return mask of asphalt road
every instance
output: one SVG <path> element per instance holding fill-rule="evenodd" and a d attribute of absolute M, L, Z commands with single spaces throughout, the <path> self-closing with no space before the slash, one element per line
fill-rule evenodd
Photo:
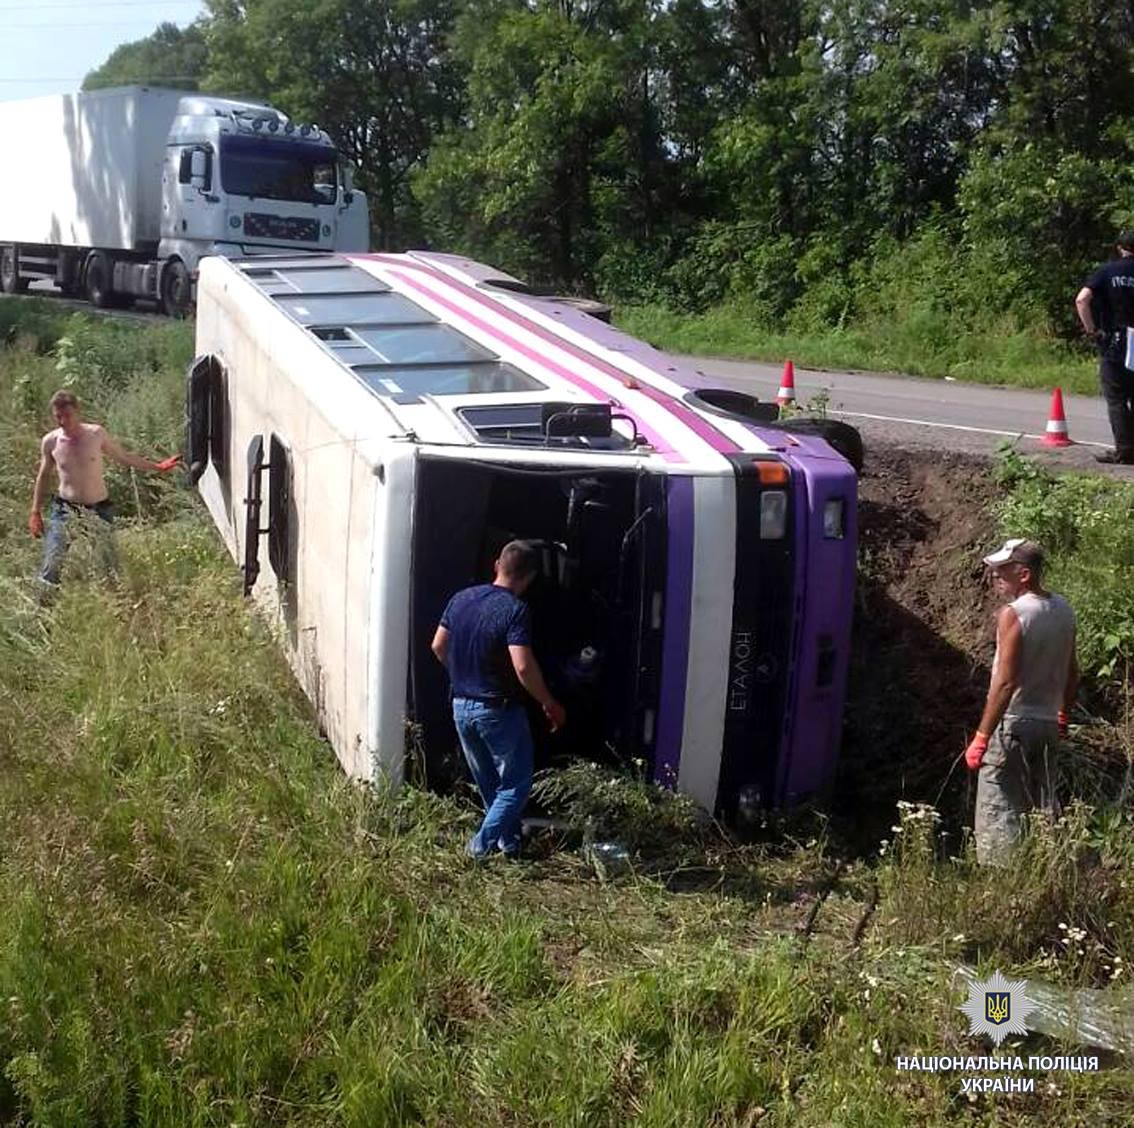
<path fill-rule="evenodd" d="M 796 396 L 801 405 L 822 392 L 828 397 L 828 413 L 853 423 L 869 439 L 908 445 L 985 454 L 995 451 L 1002 442 L 1011 441 L 1023 453 L 1038 455 L 1045 463 L 1072 468 L 1098 468 L 1093 455 L 1113 444 L 1103 402 L 1099 397 L 1064 394 L 1064 405 L 1073 446 L 1057 450 L 1041 445 L 1051 402 L 1051 392 L 1046 392 L 895 375 L 799 369 L 795 368 Z M 707 357 L 690 357 L 692 364 L 722 385 L 751 392 L 763 400 L 775 399 L 782 375 L 782 365 Z M 1134 478 L 1134 467 L 1106 468 L 1117 476 Z"/>

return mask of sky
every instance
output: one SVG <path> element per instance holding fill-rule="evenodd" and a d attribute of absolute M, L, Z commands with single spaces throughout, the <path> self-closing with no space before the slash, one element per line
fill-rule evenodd
<path fill-rule="evenodd" d="M 118 45 L 150 36 L 160 23 L 171 22 L 183 28 L 204 12 L 203 0 L 16 0 L 0 0 L 0 101 L 77 91 L 87 73 L 102 64 Z"/>

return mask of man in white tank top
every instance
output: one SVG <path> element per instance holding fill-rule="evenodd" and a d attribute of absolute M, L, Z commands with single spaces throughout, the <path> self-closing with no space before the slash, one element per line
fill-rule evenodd
<path fill-rule="evenodd" d="M 1060 736 L 1066 734 L 1067 716 L 1078 685 L 1078 668 L 1075 652 L 1075 615 L 1065 598 L 1042 588 L 1043 553 L 1034 542 L 1013 538 L 983 561 L 991 570 L 997 593 L 1008 602 L 997 615 L 997 644 L 989 691 L 979 728 L 965 754 L 969 769 L 979 771 L 974 828 L 978 861 L 987 864 L 1003 864 L 1023 831 L 1021 816 L 1032 810 L 1056 813 L 1053 760 Z"/>

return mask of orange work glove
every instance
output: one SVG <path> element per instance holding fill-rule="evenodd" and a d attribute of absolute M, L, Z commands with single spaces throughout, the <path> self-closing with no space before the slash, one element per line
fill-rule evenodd
<path fill-rule="evenodd" d="M 35 510 L 30 513 L 28 520 L 28 528 L 29 532 L 33 538 L 39 538 L 43 535 L 44 529 L 44 524 L 42 516 L 38 510 Z"/>
<path fill-rule="evenodd" d="M 1069 723 L 1069 716 L 1066 710 L 1060 709 L 1057 716 L 1058 735 L 1062 738 L 1068 737 Z"/>
<path fill-rule="evenodd" d="M 167 472 L 172 470 L 177 466 L 181 459 L 181 454 L 176 454 L 156 463 L 156 469 L 161 472 Z"/>
<path fill-rule="evenodd" d="M 989 736 L 978 731 L 974 736 L 965 753 L 966 763 L 970 770 L 977 771 L 980 767 L 989 744 Z"/>

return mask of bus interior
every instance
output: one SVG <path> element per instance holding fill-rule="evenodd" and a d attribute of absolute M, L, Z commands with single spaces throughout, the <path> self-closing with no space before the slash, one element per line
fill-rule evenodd
<path fill-rule="evenodd" d="M 517 538 L 533 542 L 540 560 L 538 575 L 523 596 L 530 609 L 534 650 L 550 689 L 567 710 L 568 724 L 552 735 L 539 707 L 525 694 L 535 746 L 537 771 L 581 757 L 613 765 L 639 759 L 652 763 L 658 703 L 665 560 L 665 479 L 640 467 L 575 467 L 533 460 L 525 463 L 423 456 L 419 460 L 413 530 L 411 653 L 409 666 L 410 770 L 420 772 L 429 786 L 447 789 L 465 773 L 451 714 L 448 676 L 430 650 L 434 632 L 448 601 L 460 588 L 492 581 L 494 561 L 505 544 Z"/>

